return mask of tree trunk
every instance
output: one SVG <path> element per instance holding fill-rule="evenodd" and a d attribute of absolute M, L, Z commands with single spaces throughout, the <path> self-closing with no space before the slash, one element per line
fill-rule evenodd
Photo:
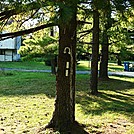
<path fill-rule="evenodd" d="M 102 45 L 102 50 L 101 57 L 102 55 L 100 65 L 99 78 L 102 79 L 108 79 L 108 54 L 109 44 L 108 33 L 108 29 L 112 26 L 111 19 L 111 13 L 110 0 L 106 0 L 104 1 L 106 6 L 107 7 L 103 10 L 104 16 L 104 20 L 105 18 L 104 25 L 103 35 L 102 40 L 103 38 Z"/>
<path fill-rule="evenodd" d="M 63 5 L 67 8 L 72 10 L 72 12 L 67 20 L 68 21 L 64 21 L 63 14 L 62 15 L 64 9 L 63 6 L 60 10 L 60 15 L 59 34 L 60 39 L 59 40 L 59 47 L 58 64 L 58 68 L 56 78 L 56 95 L 55 106 L 55 110 L 53 114 L 52 120 L 51 120 L 49 125 L 47 126 L 50 127 L 57 128 L 60 132 L 66 134 L 71 133 L 72 125 L 74 123 L 75 117 L 74 113 L 75 109 L 75 59 L 76 39 L 76 27 L 77 25 L 76 20 L 76 16 L 77 4 L 75 5 L 73 4 L 71 5 L 67 4 L 69 5 Z"/>
<path fill-rule="evenodd" d="M 55 57 L 52 56 L 51 61 L 51 73 L 55 75 L 56 75 L 56 61 Z"/>
<path fill-rule="evenodd" d="M 97 9 L 94 9 L 93 14 L 93 39 L 92 52 L 91 67 L 91 82 L 90 86 L 91 90 L 91 94 L 96 95 L 98 92 L 97 86 L 98 84 L 98 59 L 99 53 L 98 55 L 99 51 L 99 14 Z"/>
<path fill-rule="evenodd" d="M 121 58 L 120 54 L 117 54 L 117 65 L 122 66 Z"/>
<path fill-rule="evenodd" d="M 51 73 L 55 75 L 56 75 L 56 60 L 55 55 L 53 56 L 52 54 L 51 61 Z M 54 37 L 54 28 L 52 26 L 50 29 L 50 36 Z"/>
<path fill-rule="evenodd" d="M 108 47 L 109 49 L 108 40 L 107 31 L 103 31 L 103 41 L 101 55 L 102 53 L 101 58 L 100 65 L 99 78 L 104 79 L 108 79 Z"/>

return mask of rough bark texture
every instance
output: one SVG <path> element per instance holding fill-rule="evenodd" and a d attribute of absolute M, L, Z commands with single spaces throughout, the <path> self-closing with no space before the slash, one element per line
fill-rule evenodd
<path fill-rule="evenodd" d="M 56 75 L 56 63 L 57 65 L 56 61 L 57 63 L 56 59 L 57 60 L 55 55 L 51 57 L 51 73 L 55 75 Z M 50 36 L 54 37 L 54 31 L 53 27 L 51 27 L 50 32 Z"/>
<path fill-rule="evenodd" d="M 109 47 L 108 30 L 112 25 L 111 24 L 111 15 L 110 0 L 106 0 L 105 3 L 107 4 L 105 4 L 107 8 L 105 9 L 104 10 L 104 18 L 106 19 L 104 25 L 105 23 L 103 33 L 102 49 L 102 54 L 101 52 L 102 56 L 101 58 L 100 67 L 99 78 L 102 79 L 106 79 L 104 80 L 108 79 L 108 53 L 109 49 L 108 51 Z"/>
<path fill-rule="evenodd" d="M 56 128 L 62 133 L 66 134 L 71 133 L 73 124 L 75 119 L 74 110 L 75 112 L 75 58 L 76 38 L 76 24 L 77 26 L 76 19 L 76 9 L 77 9 L 75 5 L 70 6 L 70 4 L 68 8 L 72 8 L 72 13 L 70 14 L 71 16 L 68 20 L 68 22 L 62 21 L 60 22 L 59 29 L 59 37 L 60 35 L 59 43 L 59 47 L 58 64 L 58 68 L 56 78 L 56 93 L 55 110 L 53 114 L 52 120 L 48 126 L 51 127 Z M 63 13 L 62 8 L 60 14 L 61 14 L 61 18 L 59 19 L 63 20 L 62 11 Z"/>
<path fill-rule="evenodd" d="M 92 53 L 91 68 L 91 85 L 90 83 L 91 89 L 91 94 L 92 94 L 96 95 L 98 92 L 97 88 L 98 82 L 98 59 L 99 53 L 98 55 L 99 49 L 99 14 L 97 9 L 94 9 L 93 14 L 93 38 Z"/>
<path fill-rule="evenodd" d="M 102 50 L 102 54 L 101 58 L 100 67 L 99 78 L 104 79 L 108 79 L 108 47 L 109 49 L 108 40 L 107 31 L 103 31 L 103 37 Z"/>

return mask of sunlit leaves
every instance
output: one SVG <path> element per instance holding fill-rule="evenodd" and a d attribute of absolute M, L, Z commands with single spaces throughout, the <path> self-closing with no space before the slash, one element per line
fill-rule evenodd
<path fill-rule="evenodd" d="M 25 40 L 24 41 L 24 46 L 21 46 L 21 48 L 19 52 L 22 56 L 25 56 L 32 55 L 33 57 L 38 55 L 39 56 L 45 56 L 50 54 L 53 55 L 57 54 L 58 45 L 57 43 L 57 39 L 44 33 L 44 34 L 43 36 L 42 32 L 38 32 L 38 35 L 37 33 L 31 36 L 32 37 Z"/>

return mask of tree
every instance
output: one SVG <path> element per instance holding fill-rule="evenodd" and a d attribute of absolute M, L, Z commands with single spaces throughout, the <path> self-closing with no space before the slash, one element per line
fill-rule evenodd
<path fill-rule="evenodd" d="M 55 109 L 52 120 L 51 121 L 49 125 L 51 126 L 51 125 L 57 128 L 59 128 L 60 132 L 68 133 L 71 132 L 71 126 L 73 125 L 74 121 L 74 99 L 73 101 L 74 95 L 74 80 L 73 82 L 75 72 L 74 68 L 75 68 L 75 57 L 76 37 L 76 24 L 77 26 L 76 19 L 77 3 L 75 0 L 73 1 L 66 1 L 61 3 L 60 10 L 60 15 L 59 34 L 60 37 L 59 42 L 59 48 L 58 63 L 58 67 L 56 80 L 57 84 L 56 87 L 56 98 Z"/>
<path fill-rule="evenodd" d="M 97 1 L 95 0 L 93 2 L 93 38 L 92 53 L 91 68 L 91 80 L 90 84 L 91 90 L 91 94 L 96 95 L 98 92 L 98 87 L 97 89 L 98 81 L 98 61 L 99 45 L 99 14 L 97 6 Z"/>
<path fill-rule="evenodd" d="M 101 58 L 100 65 L 99 78 L 104 79 L 108 79 L 108 53 L 109 49 L 108 51 L 109 46 L 109 42 L 108 31 L 111 26 L 111 13 L 110 0 L 105 0 L 104 2 L 104 6 L 105 6 L 103 10 L 102 8 L 104 22 L 102 34 L 102 43 Z"/>
<path fill-rule="evenodd" d="M 49 127 L 57 128 L 60 132 L 65 134 L 72 133 L 75 131 L 74 126 L 76 126 L 74 111 L 75 111 L 75 65 L 76 61 L 75 58 L 76 38 L 76 29 L 77 23 L 76 19 L 77 9 L 77 5 L 78 1 L 76 0 L 65 0 L 63 1 L 59 0 L 51 3 L 51 1 L 45 1 L 45 3 L 41 1 L 34 7 L 33 7 L 28 10 L 34 10 L 42 7 L 42 5 L 47 6 L 45 5 L 54 6 L 55 4 L 56 9 L 55 11 L 57 16 L 56 23 L 53 23 L 54 19 L 50 20 L 51 23 L 43 24 L 34 28 L 32 28 L 25 30 L 15 32 L 1 35 L 0 36 L 3 39 L 26 34 L 42 29 L 47 27 L 51 27 L 55 25 L 59 25 L 59 46 L 58 65 L 58 69 L 56 79 L 56 93 L 55 110 L 53 114 L 52 120 L 50 122 L 48 126 Z M 13 6 L 13 9 L 10 9 L 11 14 L 8 16 L 6 15 L 8 11 L 9 10 L 3 11 L 0 14 L 1 18 L 0 19 L 3 20 L 3 16 L 5 19 L 13 15 L 16 15 L 20 13 L 25 11 L 26 10 L 23 11 L 23 8 L 17 10 L 15 6 Z M 28 4 L 37 3 L 37 2 L 31 2 L 24 4 L 24 3 L 19 6 L 20 7 L 28 5 Z M 39 5 L 41 6 L 36 6 Z M 18 11 L 13 11 L 16 10 Z"/>
<path fill-rule="evenodd" d="M 133 43 L 133 29 L 132 31 L 134 23 L 133 22 L 134 14 L 133 9 L 132 7 L 127 10 L 127 11 L 123 13 L 123 17 L 122 14 L 120 12 L 116 14 L 115 18 L 116 22 L 116 26 L 115 24 L 110 30 L 110 44 L 111 44 L 109 48 L 110 52 L 110 54 L 115 55 L 115 56 L 117 59 L 117 63 L 118 65 L 122 65 L 122 61 L 127 60 L 132 60 L 134 48 Z"/>
<path fill-rule="evenodd" d="M 43 60 L 46 64 L 47 65 L 51 66 L 51 72 L 52 74 L 56 74 L 56 68 L 57 64 L 56 59 L 57 61 L 58 45 L 58 41 L 56 37 L 50 36 L 49 37 L 50 28 L 47 32 L 47 30 L 42 30 L 39 32 L 37 32 L 28 37 L 24 38 L 23 44 L 25 44 L 20 48 L 19 52 L 21 55 L 24 61 L 25 60 L 30 60 L 35 58 L 39 58 Z"/>
<path fill-rule="evenodd" d="M 103 21 L 102 28 L 103 26 L 102 35 L 102 46 L 101 55 L 100 70 L 99 77 L 102 79 L 108 79 L 108 67 L 109 45 L 113 43 L 111 43 L 112 42 L 115 42 L 117 45 L 117 42 L 121 42 L 122 40 L 122 39 L 120 41 L 120 37 L 123 38 L 124 41 L 125 39 L 123 35 L 122 37 L 122 33 L 119 33 L 118 38 L 116 42 L 114 41 L 113 40 L 115 40 L 113 37 L 112 40 L 110 43 L 110 40 L 112 35 L 111 34 L 111 29 L 115 26 L 117 25 L 119 27 L 122 22 L 120 20 L 124 19 L 125 21 L 126 15 L 124 14 L 131 14 L 129 10 L 133 5 L 132 5 L 131 1 L 116 0 L 112 1 L 108 0 L 105 0 L 104 3 L 105 4 L 101 7 L 105 7 L 101 9 L 102 13 L 101 11 L 103 17 L 102 18 L 102 23 Z M 117 54 L 118 63 L 121 64 L 121 55 L 119 54 Z M 118 14 L 120 14 L 118 19 L 117 21 L 115 16 Z M 114 17 L 110 16 L 114 14 Z M 127 23 L 127 21 L 124 22 Z M 118 36 L 114 37 L 117 38 L 117 37 Z M 115 32 L 114 30 L 113 33 Z M 124 44 L 123 42 L 122 44 Z"/>

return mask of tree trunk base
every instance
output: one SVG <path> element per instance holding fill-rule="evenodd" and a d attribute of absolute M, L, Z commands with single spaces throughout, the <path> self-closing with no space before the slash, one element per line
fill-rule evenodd
<path fill-rule="evenodd" d="M 83 124 L 79 124 L 79 123 L 75 121 L 71 126 L 71 130 L 69 131 L 64 132 L 57 130 L 59 129 L 54 127 L 56 126 L 51 122 L 44 128 L 41 128 L 38 132 L 38 134 L 43 134 L 44 133 L 45 134 L 46 130 L 48 132 L 49 130 L 52 134 L 53 133 L 57 131 L 61 133 L 59 134 L 90 134 L 84 130 L 84 126 L 85 127 Z"/>
<path fill-rule="evenodd" d="M 111 79 L 108 77 L 102 77 L 104 78 L 99 77 L 99 81 L 107 81 Z"/>
<path fill-rule="evenodd" d="M 99 92 L 97 91 L 92 91 L 88 94 L 95 95 L 95 96 L 98 95 Z"/>

